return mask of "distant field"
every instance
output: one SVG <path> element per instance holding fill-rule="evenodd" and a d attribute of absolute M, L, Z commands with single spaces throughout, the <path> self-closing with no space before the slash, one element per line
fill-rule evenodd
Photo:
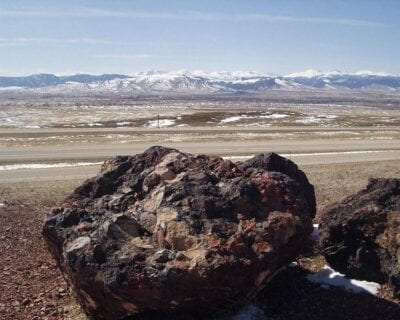
<path fill-rule="evenodd" d="M 400 111 L 393 108 L 366 106 L 358 105 L 271 103 L 256 101 L 169 101 L 123 104 L 75 103 L 70 101 L 58 102 L 51 98 L 46 102 L 0 101 L 0 219 L 0 233 L 6 241 L 0 242 L 0 261 L 4 260 L 13 272 L 5 271 L 7 279 L 0 286 L 7 295 L 0 296 L 0 312 L 12 319 L 31 319 L 33 314 L 46 312 L 58 319 L 82 320 L 87 319 L 80 310 L 54 262 L 45 248 L 40 232 L 44 215 L 86 179 L 96 174 L 103 160 L 119 154 L 134 154 L 142 151 L 152 145 L 159 144 L 177 148 L 186 152 L 219 155 L 235 161 L 242 160 L 258 153 L 275 151 L 299 164 L 315 187 L 319 212 L 328 205 L 335 202 L 365 186 L 369 177 L 400 177 Z M 26 297 L 31 297 L 32 303 L 21 305 Z M 28 252 L 35 252 L 33 258 Z M 312 266 L 314 260 L 308 260 Z M 349 301 L 354 301 L 353 295 Z"/>
<path fill-rule="evenodd" d="M 343 105 L 331 103 L 320 104 L 277 103 L 258 101 L 164 101 L 133 101 L 128 104 L 84 104 L 71 102 L 61 104 L 51 100 L 47 103 L 17 102 L 8 101 L 0 103 L 0 128 L 133 128 L 160 128 L 171 127 L 175 128 L 194 127 L 227 127 L 231 126 L 240 127 L 293 127 L 313 126 L 328 127 L 388 127 L 400 125 L 400 110 L 367 106 Z"/>
<path fill-rule="evenodd" d="M 190 100 L 166 101 L 159 100 L 133 101 L 122 104 L 114 104 L 110 102 L 102 105 L 100 100 L 85 104 L 72 101 L 60 101 L 56 99 L 46 101 L 16 101 L 10 100 L 0 101 L 0 146 L 11 147 L 87 144 L 125 144 L 148 143 L 148 144 L 238 141 L 236 142 L 283 140 L 337 139 L 344 140 L 387 140 L 400 139 L 400 109 L 383 107 L 363 106 L 356 103 L 347 105 L 331 103 L 296 103 L 234 100 L 226 101 L 194 101 Z"/>

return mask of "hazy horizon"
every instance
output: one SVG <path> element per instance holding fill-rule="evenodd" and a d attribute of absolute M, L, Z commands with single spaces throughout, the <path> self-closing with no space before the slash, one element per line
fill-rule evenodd
<path fill-rule="evenodd" d="M 399 77 L 400 74 L 396 74 L 373 70 L 359 70 L 355 71 L 339 70 L 318 70 L 314 69 L 298 70 L 284 74 L 280 74 L 271 72 L 260 72 L 256 70 L 192 70 L 188 69 L 168 70 L 150 69 L 152 70 L 139 70 L 135 72 L 123 73 L 125 72 L 85 72 L 67 73 L 47 72 L 12 74 L 0 74 L 0 77 L 26 77 L 44 74 L 54 75 L 58 77 L 65 77 L 79 75 L 111 75 L 113 74 L 127 76 L 147 75 L 154 74 L 177 74 L 204 75 L 220 75 L 227 74 L 249 76 L 293 77 L 311 77 L 319 75 L 337 75 L 341 74 L 346 75 L 359 75 L 388 76 Z"/>

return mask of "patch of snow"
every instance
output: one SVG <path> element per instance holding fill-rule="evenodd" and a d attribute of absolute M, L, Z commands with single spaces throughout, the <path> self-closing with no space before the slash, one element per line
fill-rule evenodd
<path fill-rule="evenodd" d="M 175 120 L 171 119 L 160 119 L 158 120 L 152 120 L 148 121 L 148 122 L 147 126 L 150 128 L 166 127 L 171 126 L 175 124 Z"/>
<path fill-rule="evenodd" d="M 319 71 L 311 69 L 301 72 L 293 73 L 286 75 L 286 77 L 291 78 L 302 77 L 307 78 L 311 78 L 323 75 L 323 73 Z"/>
<path fill-rule="evenodd" d="M 297 123 L 308 124 L 312 124 L 319 123 L 323 121 L 329 121 L 334 119 L 338 117 L 339 116 L 333 115 L 319 115 L 315 116 L 311 115 L 312 116 L 305 116 L 294 121 Z"/>
<path fill-rule="evenodd" d="M 207 72 L 200 70 L 195 70 L 195 71 L 188 73 L 192 76 L 207 78 L 214 80 L 221 80 L 230 81 L 239 80 L 245 78 L 258 78 L 267 75 L 256 72 L 250 71 L 231 71 L 211 72 Z"/>
<path fill-rule="evenodd" d="M 233 117 L 229 117 L 224 119 L 219 122 L 221 123 L 227 123 L 236 122 L 246 117 L 244 116 L 231 116 Z"/>
<path fill-rule="evenodd" d="M 319 239 L 319 224 L 313 224 L 313 230 L 311 235 L 311 239 L 315 242 L 317 242 Z"/>
<path fill-rule="evenodd" d="M 292 85 L 287 81 L 289 80 L 280 79 L 276 79 L 274 80 L 277 85 L 284 87 L 289 87 Z"/>
<path fill-rule="evenodd" d="M 42 128 L 38 125 L 25 125 L 27 126 L 23 126 L 23 128 L 35 129 L 39 129 Z"/>
<path fill-rule="evenodd" d="M 250 304 L 242 309 L 239 313 L 231 317 L 231 320 L 248 320 L 265 319 L 264 311 L 255 305 L 254 304 Z"/>
<path fill-rule="evenodd" d="M 119 126 L 125 126 L 130 124 L 132 123 L 128 121 L 125 121 L 121 122 L 117 122 L 116 125 Z"/>
<path fill-rule="evenodd" d="M 280 119 L 285 118 L 290 116 L 286 114 L 282 114 L 276 113 L 277 114 L 264 115 L 260 116 L 260 118 L 273 119 Z"/>
<path fill-rule="evenodd" d="M 324 286 L 335 287 L 341 287 L 348 291 L 356 293 L 370 293 L 376 296 L 380 288 L 379 284 L 374 282 L 364 281 L 347 278 L 346 279 L 345 275 L 338 272 L 328 266 L 324 266 L 322 270 L 316 273 L 307 275 L 308 280 L 314 283 L 318 283 Z"/>
<path fill-rule="evenodd" d="M 320 123 L 323 119 L 313 116 L 309 116 L 305 117 L 298 119 L 295 120 L 296 123 L 307 124 L 311 124 Z"/>
<path fill-rule="evenodd" d="M 244 114 L 236 116 L 232 116 L 221 120 L 220 123 L 226 123 L 237 122 L 241 120 L 242 119 L 280 119 L 284 118 L 289 117 L 289 115 L 280 113 L 274 113 L 272 114 L 268 114 L 252 115 Z"/>
<path fill-rule="evenodd" d="M 98 127 L 103 126 L 103 124 L 95 122 L 96 123 L 88 123 L 87 125 L 91 127 Z"/>
<path fill-rule="evenodd" d="M 5 203 L 0 203 L 0 208 L 3 207 L 7 206 L 6 205 Z"/>
<path fill-rule="evenodd" d="M 252 78 L 250 79 L 242 79 L 231 81 L 232 84 L 253 84 L 261 80 L 260 78 Z"/>
<path fill-rule="evenodd" d="M 390 74 L 383 72 L 375 72 L 368 70 L 361 70 L 359 71 L 354 73 L 355 75 L 366 76 L 390 76 Z"/>
<path fill-rule="evenodd" d="M 29 169 L 37 169 L 56 168 L 71 167 L 88 166 L 99 165 L 103 163 L 104 162 L 78 162 L 74 163 L 60 163 L 46 164 L 40 163 L 20 164 L 0 165 L 0 171 L 8 170 Z"/>

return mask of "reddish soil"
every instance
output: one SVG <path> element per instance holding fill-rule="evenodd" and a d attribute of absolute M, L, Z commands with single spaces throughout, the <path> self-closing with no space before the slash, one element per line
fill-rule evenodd
<path fill-rule="evenodd" d="M 75 302 L 67 285 L 46 248 L 40 232 L 44 215 L 54 205 L 72 191 L 79 181 L 64 182 L 19 184 L 5 187 L 0 184 L 0 209 L 0 320 L 40 320 L 49 319 L 82 320 L 86 319 Z M 267 315 L 260 319 L 271 320 L 318 320 L 322 319 L 333 320 L 375 320 L 379 319 L 392 320 L 400 320 L 400 300 L 393 299 L 390 287 L 383 286 L 379 297 L 365 294 L 353 294 L 340 289 L 324 289 L 317 285 L 305 280 L 306 270 L 317 271 L 325 262 L 322 257 L 313 257 L 301 260 L 302 268 L 290 268 L 279 274 L 257 298 L 257 304 L 263 307 Z M 162 315 L 167 319 L 200 319 L 197 312 L 181 315 Z M 207 319 L 211 319 L 218 315 L 223 317 L 233 309 L 228 305 L 225 310 L 221 308 L 213 314 L 208 314 Z"/>
<path fill-rule="evenodd" d="M 0 203 L 4 204 L 0 208 L 0 316 L 0 320 L 55 319 L 75 319 L 75 315 L 79 310 L 73 310 L 70 305 L 73 301 L 67 285 L 46 248 L 40 232 L 44 212 L 48 211 L 50 204 L 41 202 L 42 195 L 33 197 L 20 198 L 0 186 Z M 31 196 L 37 193 L 32 189 Z"/>

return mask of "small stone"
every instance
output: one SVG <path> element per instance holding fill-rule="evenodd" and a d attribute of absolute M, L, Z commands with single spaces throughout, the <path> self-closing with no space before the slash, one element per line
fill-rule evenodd
<path fill-rule="evenodd" d="M 67 253 L 79 250 L 86 246 L 90 243 L 91 239 L 87 236 L 83 236 L 83 237 L 76 238 L 72 243 L 70 243 L 66 249 L 66 251 Z"/>
<path fill-rule="evenodd" d="M 160 263 L 164 263 L 172 259 L 172 255 L 169 250 L 165 249 L 163 249 L 156 252 L 153 257 L 155 261 Z"/>

